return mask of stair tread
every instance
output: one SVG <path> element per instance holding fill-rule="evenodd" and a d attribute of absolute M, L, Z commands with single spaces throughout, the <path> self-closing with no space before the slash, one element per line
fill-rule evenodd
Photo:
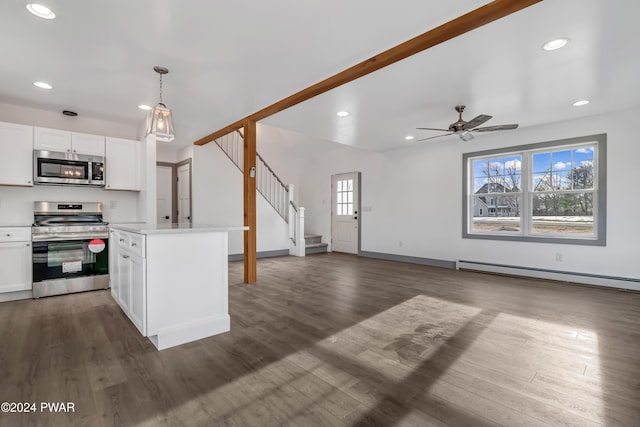
<path fill-rule="evenodd" d="M 313 238 L 322 237 L 322 235 L 314 234 L 305 234 L 304 236 L 305 240 L 307 238 Z"/>
<path fill-rule="evenodd" d="M 310 243 L 312 244 L 307 244 L 306 243 L 305 248 L 320 247 L 327 247 L 328 245 L 328 243 Z"/>

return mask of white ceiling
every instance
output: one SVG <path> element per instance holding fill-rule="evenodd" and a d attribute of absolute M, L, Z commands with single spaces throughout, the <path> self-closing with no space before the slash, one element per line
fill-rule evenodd
<path fill-rule="evenodd" d="M 158 75 L 151 69 L 158 64 L 171 69 L 164 79 L 164 101 L 174 112 L 178 145 L 184 145 L 366 59 L 488 2 L 479 0 L 438 1 L 426 0 L 371 1 L 364 0 L 308 2 L 276 0 L 267 1 L 137 0 L 83 1 L 41 0 L 58 15 L 51 22 L 34 17 L 25 10 L 26 1 L 14 0 L 0 4 L 0 50 L 3 56 L 0 71 L 0 101 L 57 111 L 69 108 L 84 116 L 132 124 L 143 123 L 146 113 L 136 107 L 142 103 L 153 105 L 158 101 Z M 468 105 L 464 117 L 468 120 L 481 113 L 495 116 L 486 125 L 518 123 L 523 127 L 640 106 L 640 57 L 637 50 L 640 45 L 640 2 L 627 0 L 546 0 L 541 3 L 407 59 L 264 120 L 268 124 L 300 132 L 310 136 L 371 150 L 387 150 L 425 142 L 406 142 L 403 137 L 410 134 L 420 138 L 434 135 L 438 132 L 418 131 L 414 127 L 446 127 L 458 117 L 452 107 L 461 103 Z M 540 45 L 555 37 L 571 38 L 567 48 L 545 53 Z M 40 79 L 55 85 L 52 91 L 37 89 L 31 83 Z M 584 98 L 592 102 L 581 108 L 572 107 L 573 101 Z M 341 109 L 353 113 L 348 118 L 339 118 L 334 114 Z"/>

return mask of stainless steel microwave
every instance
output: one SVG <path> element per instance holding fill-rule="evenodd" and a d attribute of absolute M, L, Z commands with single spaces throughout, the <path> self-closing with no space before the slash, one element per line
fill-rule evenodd
<path fill-rule="evenodd" d="M 105 161 L 103 156 L 84 155 L 71 152 L 68 153 L 38 150 L 34 150 L 34 184 L 63 185 L 75 185 L 105 187 Z"/>

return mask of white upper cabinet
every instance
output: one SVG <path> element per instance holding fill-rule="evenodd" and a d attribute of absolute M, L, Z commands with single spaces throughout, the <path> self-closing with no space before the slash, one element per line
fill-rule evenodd
<path fill-rule="evenodd" d="M 110 190 L 123 190 L 140 191 L 140 141 L 117 138 L 106 137 L 105 149 L 106 155 L 106 184 L 105 189 Z"/>
<path fill-rule="evenodd" d="M 72 132 L 61 130 L 35 127 L 34 130 L 34 139 L 33 148 L 37 150 L 53 151 L 58 152 L 65 152 L 86 155 L 105 156 L 105 137 L 103 136 Z"/>
<path fill-rule="evenodd" d="M 71 135 L 71 142 L 72 152 L 79 154 L 105 157 L 105 137 L 103 136 L 93 135 L 73 132 Z"/>
<path fill-rule="evenodd" d="M 34 136 L 33 149 L 40 150 L 60 152 L 71 152 L 71 132 L 62 130 L 34 127 Z"/>
<path fill-rule="evenodd" d="M 33 186 L 33 127 L 16 124 L 0 122 L 0 185 Z"/>

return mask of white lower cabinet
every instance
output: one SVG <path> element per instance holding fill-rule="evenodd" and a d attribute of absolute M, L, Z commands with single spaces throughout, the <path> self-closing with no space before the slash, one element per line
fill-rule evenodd
<path fill-rule="evenodd" d="M 130 285 L 131 292 L 130 307 L 130 312 L 129 317 L 134 324 L 142 334 L 146 336 L 146 284 L 145 273 L 146 269 L 145 260 L 141 257 L 132 255 L 129 259 Z"/>
<path fill-rule="evenodd" d="M 146 265 L 144 256 L 144 241 L 136 234 L 111 229 L 110 234 L 111 261 L 110 268 L 110 283 L 112 296 L 142 335 L 146 337 Z"/>
<path fill-rule="evenodd" d="M 32 289 L 32 262 L 31 229 L 28 227 L 2 227 L 0 230 L 0 293 L 30 290 Z"/>
<path fill-rule="evenodd" d="M 119 273 L 119 301 L 122 308 L 129 315 L 131 294 L 131 279 L 130 274 L 131 270 L 130 265 L 130 255 L 125 251 L 121 251 L 118 255 L 117 262 Z"/>

